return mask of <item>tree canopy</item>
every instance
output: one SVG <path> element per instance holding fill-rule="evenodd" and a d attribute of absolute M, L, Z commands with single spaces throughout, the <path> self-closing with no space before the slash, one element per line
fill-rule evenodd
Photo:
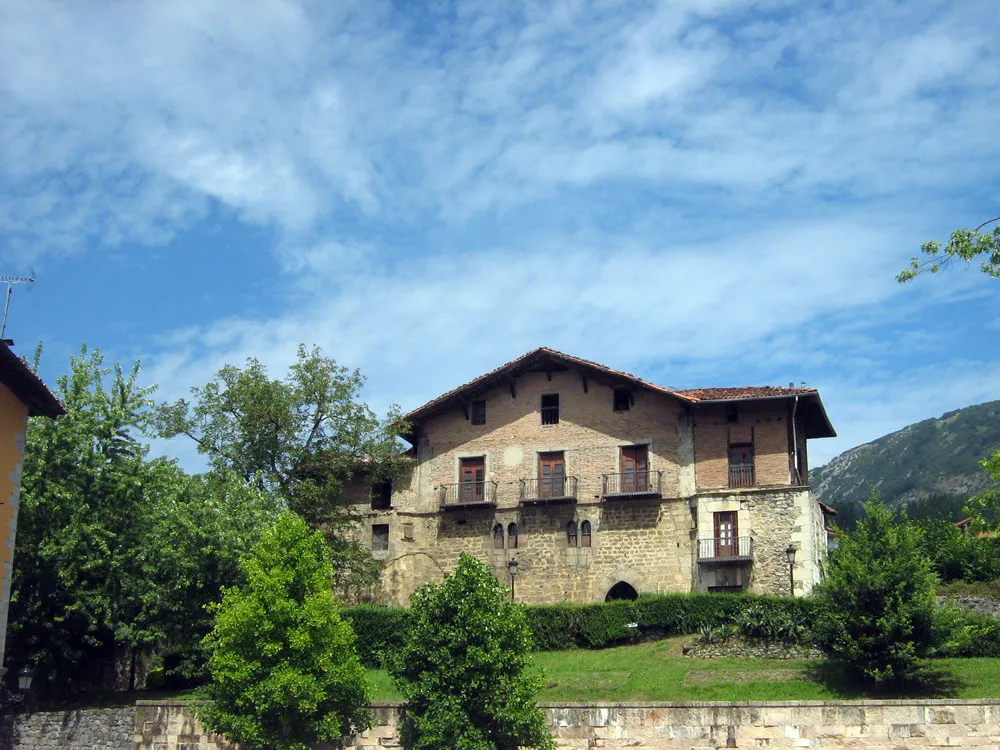
<path fill-rule="evenodd" d="M 930 240 L 922 244 L 921 251 L 926 258 L 913 257 L 909 266 L 901 271 L 896 278 L 901 283 L 907 283 L 923 272 L 938 273 L 957 259 L 968 263 L 977 258 L 983 258 L 980 269 L 983 273 L 995 278 L 1000 277 L 1000 223 L 990 231 L 981 231 L 987 226 L 1000 222 L 1000 217 L 996 217 L 981 224 L 973 230 L 961 229 L 953 231 L 949 240 L 943 247 L 939 241 Z"/>
<path fill-rule="evenodd" d="M 404 746 L 416 750 L 433 750 L 446 747 L 461 750 L 501 750 L 511 747 L 555 748 L 543 714 L 534 701 L 541 682 L 530 670 L 531 633 L 522 608 L 509 600 L 504 589 L 487 566 L 467 553 L 462 553 L 456 570 L 439 585 L 429 584 L 416 591 L 411 601 L 411 624 L 402 650 L 390 659 L 390 672 L 407 701 L 406 715 L 401 735 Z"/>
<path fill-rule="evenodd" d="M 246 583 L 226 590 L 213 629 L 207 638 L 211 682 L 206 690 L 209 701 L 196 710 L 208 729 L 255 748 L 275 748 L 279 750 L 306 750 L 318 743 L 338 743 L 343 737 L 370 726 L 370 717 L 365 709 L 372 696 L 365 673 L 355 650 L 353 629 L 339 617 L 332 593 L 333 572 L 322 535 L 310 531 L 299 516 L 286 511 L 261 537 L 241 563 Z"/>

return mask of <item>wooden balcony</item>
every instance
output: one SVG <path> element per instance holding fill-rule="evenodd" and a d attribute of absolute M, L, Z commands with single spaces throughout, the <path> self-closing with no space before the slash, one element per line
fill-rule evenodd
<path fill-rule="evenodd" d="M 697 562 L 703 564 L 714 564 L 752 562 L 753 558 L 753 547 L 752 538 L 748 536 L 727 539 L 711 538 L 697 540 Z"/>
<path fill-rule="evenodd" d="M 662 471 L 639 471 L 622 473 L 602 475 L 602 499 L 647 498 L 661 498 Z"/>
<path fill-rule="evenodd" d="M 438 486 L 441 494 L 441 509 L 496 506 L 497 483 L 492 481 L 473 481 Z"/>
<path fill-rule="evenodd" d="M 747 488 L 756 486 L 754 464 L 731 464 L 729 467 L 729 488 Z"/>
<path fill-rule="evenodd" d="M 520 479 L 520 503 L 525 505 L 532 504 L 556 503 L 563 502 L 575 502 L 577 498 L 577 488 L 578 482 L 575 476 L 532 479 Z"/>

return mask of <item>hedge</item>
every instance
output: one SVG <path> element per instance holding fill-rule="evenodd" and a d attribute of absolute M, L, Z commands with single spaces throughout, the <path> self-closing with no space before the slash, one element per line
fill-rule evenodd
<path fill-rule="evenodd" d="M 806 637 L 814 606 L 810 599 L 748 595 L 694 594 L 663 594 L 643 596 L 636 600 L 588 604 L 533 605 L 524 607 L 534 638 L 535 650 L 544 651 L 580 648 L 602 648 L 647 639 L 694 633 L 707 629 L 731 628 L 752 639 L 791 641 Z M 351 622 L 358 636 L 358 650 L 363 662 L 370 667 L 380 667 L 382 653 L 399 647 L 408 626 L 409 611 L 402 608 L 368 605 L 343 608 L 342 615 Z"/>

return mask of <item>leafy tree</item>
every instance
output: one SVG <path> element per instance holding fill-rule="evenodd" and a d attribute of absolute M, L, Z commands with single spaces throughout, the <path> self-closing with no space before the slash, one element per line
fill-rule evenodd
<path fill-rule="evenodd" d="M 922 253 L 928 257 L 923 260 L 917 257 L 912 258 L 909 266 L 898 274 L 896 278 L 901 283 L 909 282 L 922 272 L 937 273 L 956 259 L 962 260 L 967 263 L 980 256 L 986 256 L 980 267 L 983 273 L 996 278 L 1000 276 L 1000 225 L 993 228 L 992 232 L 981 232 L 983 228 L 1000 221 L 1000 216 L 984 222 L 973 230 L 961 229 L 953 232 L 947 244 L 943 248 L 938 241 L 926 241 L 921 247 Z"/>
<path fill-rule="evenodd" d="M 297 360 L 284 379 L 273 379 L 259 360 L 249 359 L 244 368 L 224 366 L 207 385 L 192 389 L 193 403 L 183 400 L 160 406 L 156 423 L 163 438 L 185 435 L 196 441 L 199 452 L 207 456 L 215 470 L 235 473 L 262 491 L 271 493 L 306 520 L 311 528 L 322 530 L 331 546 L 339 585 L 363 585 L 377 578 L 379 568 L 345 530 L 358 521 L 342 498 L 344 483 L 361 471 L 375 479 L 388 478 L 399 468 L 401 451 L 397 438 L 404 426 L 395 407 L 381 421 L 359 398 L 365 378 L 322 355 L 320 349 L 299 347 Z"/>
<path fill-rule="evenodd" d="M 965 509 L 972 523 L 972 530 L 976 532 L 988 529 L 997 530 L 1000 526 L 1000 451 L 997 451 L 990 456 L 980 461 L 981 468 L 989 475 L 992 486 L 982 493 L 969 499 Z"/>
<path fill-rule="evenodd" d="M 390 672 L 408 702 L 402 732 L 403 745 L 414 750 L 429 750 L 446 747 L 461 750 L 492 750 L 517 747 L 555 748 L 543 715 L 533 699 L 541 682 L 529 673 L 531 634 L 522 608 L 509 601 L 505 591 L 487 566 L 464 552 L 455 571 L 439 585 L 428 584 L 417 591 L 411 601 L 411 623 L 404 646 L 390 661 Z"/>
<path fill-rule="evenodd" d="M 931 561 L 935 572 L 942 581 L 988 582 L 1000 579 L 1000 540 L 989 537 L 981 537 L 975 533 L 968 533 L 949 520 L 934 519 L 915 522 L 921 534 L 920 549 Z"/>
<path fill-rule="evenodd" d="M 209 729 L 256 748 L 275 748 L 279 750 L 307 750 L 312 745 L 323 742 L 333 743 L 371 724 L 365 708 L 371 697 L 365 673 L 354 648 L 354 632 L 338 615 L 331 589 L 333 573 L 322 534 L 311 532 L 301 518 L 287 511 L 268 529 L 240 564 L 246 578 L 245 585 L 227 590 L 217 612 L 214 628 L 206 639 L 212 681 L 206 693 L 211 702 L 197 708 L 199 716 Z"/>
<path fill-rule="evenodd" d="M 865 505 L 866 517 L 860 520 L 855 533 L 841 538 L 839 548 L 829 557 L 826 580 L 814 590 L 820 612 L 815 631 L 818 644 L 830 655 L 845 662 L 861 679 L 880 687 L 896 687 L 921 676 L 920 659 L 930 655 L 946 636 L 935 617 L 935 577 L 929 560 L 921 553 L 919 533 L 911 524 L 895 522 L 891 511 L 881 504 L 873 491 L 873 500 Z"/>
<path fill-rule="evenodd" d="M 11 661 L 15 664 L 35 662 L 41 676 L 66 689 L 102 683 L 105 669 L 119 647 L 142 647 L 145 637 L 133 624 L 137 604 L 131 578 L 132 563 L 143 546 L 138 533 L 151 500 L 148 488 L 161 480 L 169 485 L 163 461 L 146 461 L 146 448 L 137 437 L 149 421 L 152 389 L 137 385 L 138 363 L 126 374 L 119 365 L 106 369 L 101 352 L 83 347 L 79 355 L 71 358 L 69 373 L 57 379 L 57 394 L 68 410 L 60 420 L 31 420 L 27 436 L 19 517 L 18 542 L 11 593 Z"/>

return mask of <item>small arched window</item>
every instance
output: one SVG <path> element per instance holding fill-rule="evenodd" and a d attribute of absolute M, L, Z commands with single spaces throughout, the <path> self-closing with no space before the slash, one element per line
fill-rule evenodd
<path fill-rule="evenodd" d="M 508 535 L 508 549 L 518 549 L 518 528 L 516 523 L 510 523 L 507 531 Z"/>
<path fill-rule="evenodd" d="M 494 549 L 504 549 L 504 536 L 502 524 L 496 524 L 493 530 Z"/>
<path fill-rule="evenodd" d="M 591 523 L 588 521 L 583 521 L 580 528 L 581 534 L 581 547 L 591 547 Z"/>
<path fill-rule="evenodd" d="M 577 533 L 577 525 L 575 521 L 570 521 L 567 525 L 566 531 L 567 535 L 567 543 L 569 547 L 576 547 L 578 538 Z"/>

